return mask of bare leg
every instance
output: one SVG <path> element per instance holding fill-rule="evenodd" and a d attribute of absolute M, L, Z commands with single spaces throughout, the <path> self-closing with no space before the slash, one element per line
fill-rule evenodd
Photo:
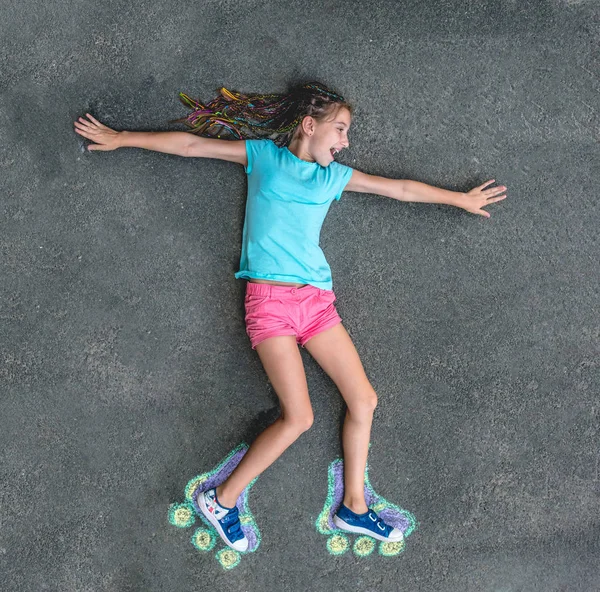
<path fill-rule="evenodd" d="M 257 437 L 236 468 L 225 482 L 217 488 L 217 498 L 224 507 L 233 507 L 242 491 L 251 481 L 268 467 L 305 431 L 309 429 L 313 422 L 313 413 L 309 398 L 306 378 L 301 356 L 294 336 L 279 336 L 267 339 L 257 345 L 256 349 L 267 374 L 279 399 L 281 408 L 281 416 Z"/>
<path fill-rule="evenodd" d="M 352 340 L 341 323 L 332 328 L 316 335 L 307 342 L 305 347 L 338 387 L 348 407 L 342 431 L 342 440 L 344 455 L 344 505 L 357 514 L 368 511 L 364 495 L 364 476 L 367 459 L 373 413 L 377 403 L 377 396 L 368 379 Z"/>
<path fill-rule="evenodd" d="M 373 412 L 368 413 L 366 409 L 362 417 L 360 412 L 352 414 L 348 409 L 344 422 L 342 436 L 344 456 L 344 505 L 357 514 L 363 513 L 368 510 L 364 495 L 364 481 Z"/>

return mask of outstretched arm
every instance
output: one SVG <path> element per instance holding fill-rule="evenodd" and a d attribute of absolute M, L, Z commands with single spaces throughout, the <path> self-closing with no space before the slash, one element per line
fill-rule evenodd
<path fill-rule="evenodd" d="M 481 208 L 490 204 L 505 199 L 506 195 L 497 196 L 505 192 L 507 187 L 502 186 L 489 189 L 484 189 L 496 180 L 490 180 L 466 193 L 456 192 L 435 187 L 417 181 L 398 179 L 392 179 L 371 175 L 354 170 L 351 178 L 344 190 L 374 194 L 392 198 L 400 201 L 413 202 L 445 204 L 459 207 L 472 213 L 481 215 L 489 218 L 490 214 Z"/>
<path fill-rule="evenodd" d="M 247 166 L 247 156 L 244 140 L 223 140 L 201 137 L 184 131 L 158 132 L 143 132 L 115 131 L 93 118 L 90 114 L 86 113 L 88 120 L 81 117 L 74 123 L 76 133 L 96 143 L 88 145 L 88 151 L 109 151 L 124 147 L 135 147 L 188 157 L 200 157 L 220 159 L 234 162 Z"/>

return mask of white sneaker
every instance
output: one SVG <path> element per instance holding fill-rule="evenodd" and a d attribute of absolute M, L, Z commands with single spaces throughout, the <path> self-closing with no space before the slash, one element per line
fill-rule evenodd
<path fill-rule="evenodd" d="M 243 552 L 248 549 L 248 540 L 242 531 L 239 519 L 239 512 L 237 506 L 230 508 L 226 508 L 220 505 L 217 499 L 215 487 L 205 492 L 198 493 L 197 502 L 199 507 L 203 514 L 210 522 L 214 526 L 221 537 L 228 546 L 238 551 Z"/>

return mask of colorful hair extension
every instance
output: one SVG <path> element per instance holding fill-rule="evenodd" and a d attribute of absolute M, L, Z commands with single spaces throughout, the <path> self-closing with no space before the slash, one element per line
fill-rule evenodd
<path fill-rule="evenodd" d="M 318 120 L 325 118 L 335 109 L 345 106 L 352 114 L 352 108 L 343 97 L 317 82 L 294 86 L 288 94 L 261 94 L 245 95 L 222 88 L 219 95 L 206 105 L 192 99 L 184 93 L 179 93 L 180 101 L 194 111 L 189 116 L 169 121 L 169 123 L 184 123 L 193 129 L 190 133 L 206 137 L 232 139 L 271 138 L 279 146 L 288 145 L 302 119 L 309 115 Z"/>

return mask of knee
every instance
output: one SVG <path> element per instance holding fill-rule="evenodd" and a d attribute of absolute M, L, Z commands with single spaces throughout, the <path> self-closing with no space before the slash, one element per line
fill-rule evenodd
<path fill-rule="evenodd" d="M 351 414 L 360 417 L 367 415 L 372 415 L 377 405 L 378 399 L 374 390 L 370 389 L 365 391 L 348 405 L 348 409 Z"/>
<path fill-rule="evenodd" d="M 309 430 L 313 424 L 314 420 L 314 416 L 312 410 L 303 414 L 295 420 L 295 427 L 299 434 L 305 432 Z"/>
<path fill-rule="evenodd" d="M 284 415 L 283 419 L 289 430 L 297 436 L 309 430 L 313 424 L 314 420 L 312 409 L 286 417 Z"/>

